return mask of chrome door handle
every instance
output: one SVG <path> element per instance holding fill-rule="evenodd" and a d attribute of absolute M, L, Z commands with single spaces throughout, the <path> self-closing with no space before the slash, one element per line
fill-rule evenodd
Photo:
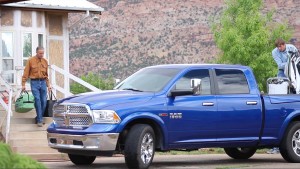
<path fill-rule="evenodd" d="M 257 105 L 257 101 L 247 101 L 246 104 L 249 105 Z"/>
<path fill-rule="evenodd" d="M 214 103 L 212 102 L 204 102 L 203 101 L 202 106 L 214 106 Z"/>

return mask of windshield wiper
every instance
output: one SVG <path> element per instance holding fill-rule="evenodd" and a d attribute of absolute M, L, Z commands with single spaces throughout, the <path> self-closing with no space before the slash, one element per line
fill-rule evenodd
<path fill-rule="evenodd" d="M 143 91 L 138 89 L 132 88 L 125 88 L 121 90 L 129 90 L 139 92 L 143 92 Z"/>

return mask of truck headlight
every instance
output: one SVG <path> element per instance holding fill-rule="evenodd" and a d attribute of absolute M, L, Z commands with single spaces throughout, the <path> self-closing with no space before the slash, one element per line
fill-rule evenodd
<path fill-rule="evenodd" d="M 114 123 L 112 124 L 120 123 L 121 119 L 120 118 L 115 111 L 111 110 L 93 110 L 94 122 L 97 123 Z"/>

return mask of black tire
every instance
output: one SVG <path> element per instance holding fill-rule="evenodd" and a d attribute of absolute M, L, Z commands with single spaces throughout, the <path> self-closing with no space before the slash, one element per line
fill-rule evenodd
<path fill-rule="evenodd" d="M 68 154 L 70 160 L 76 165 L 89 165 L 93 163 L 96 157 L 97 156 L 86 156 L 82 155 Z"/>
<path fill-rule="evenodd" d="M 235 159 L 248 159 L 254 155 L 257 149 L 258 148 L 224 148 L 226 154 L 232 158 Z"/>
<path fill-rule="evenodd" d="M 292 122 L 287 129 L 280 146 L 280 152 L 282 156 L 286 161 L 294 163 L 300 163 L 300 122 L 298 121 L 294 121 L 296 122 Z M 294 150 L 293 148 L 295 148 L 295 152 Z M 294 137 L 294 141 L 293 139 Z"/>
<path fill-rule="evenodd" d="M 155 150 L 155 135 L 153 130 L 151 126 L 144 124 L 136 124 L 130 129 L 125 141 L 125 146 L 124 150 L 125 160 L 127 167 L 131 169 L 147 169 L 150 165 L 152 162 L 154 156 Z M 142 151 L 142 149 L 144 150 L 146 151 Z"/>

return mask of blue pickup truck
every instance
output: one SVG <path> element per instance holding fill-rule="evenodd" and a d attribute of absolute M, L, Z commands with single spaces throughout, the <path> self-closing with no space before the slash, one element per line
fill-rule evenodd
<path fill-rule="evenodd" d="M 60 152 L 67 153 L 71 161 L 77 165 L 85 165 L 92 164 L 97 156 L 110 156 L 116 153 L 124 154 L 126 165 L 130 168 L 144 169 L 149 167 L 156 151 L 183 150 L 191 150 L 209 147 L 222 147 L 229 156 L 234 159 L 247 159 L 254 155 L 257 149 L 269 147 L 279 147 L 282 157 L 289 162 L 300 163 L 300 96 L 292 94 L 282 95 L 265 95 L 260 92 L 253 73 L 249 67 L 236 65 L 198 64 L 184 64 L 182 65 L 161 65 L 144 68 L 135 73 L 117 85 L 114 90 L 105 91 L 97 93 L 87 93 L 76 95 L 60 100 L 54 107 L 53 122 L 47 129 L 48 145 Z"/>

